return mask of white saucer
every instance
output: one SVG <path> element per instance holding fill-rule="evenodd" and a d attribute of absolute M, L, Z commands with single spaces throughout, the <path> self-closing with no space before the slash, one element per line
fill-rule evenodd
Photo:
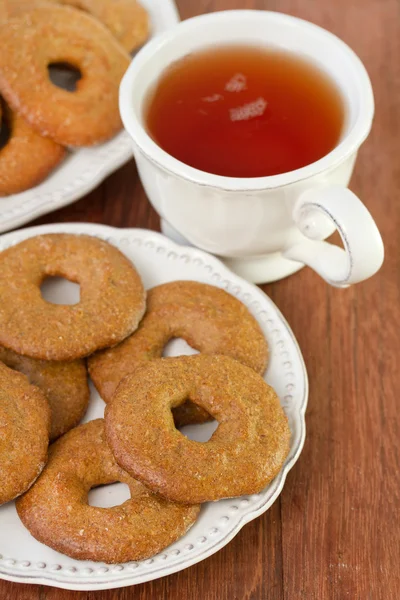
<path fill-rule="evenodd" d="M 218 257 L 228 268 L 241 277 L 252 283 L 259 284 L 274 282 L 289 276 L 301 270 L 305 265 L 302 263 L 285 258 L 281 252 L 277 252 L 262 256 L 239 258 L 232 258 Z M 169 222 L 161 218 L 161 229 L 164 234 L 173 241 L 181 245 L 192 246 Z"/>

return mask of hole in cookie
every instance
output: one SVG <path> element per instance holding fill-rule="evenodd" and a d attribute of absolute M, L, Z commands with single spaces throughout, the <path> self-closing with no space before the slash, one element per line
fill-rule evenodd
<path fill-rule="evenodd" d="M 0 150 L 1 150 L 5 147 L 9 140 L 11 133 L 9 125 L 7 121 L 3 117 L 3 119 L 0 123 Z"/>
<path fill-rule="evenodd" d="M 219 424 L 217 421 L 211 421 L 205 424 L 194 425 L 179 427 L 179 431 L 188 438 L 197 441 L 208 441 Z M 162 357 L 188 356 L 200 353 L 188 344 L 183 338 L 174 338 L 168 342 L 164 348 Z M 210 425 L 214 427 L 214 429 L 210 429 Z M 198 439 L 199 436 L 205 439 Z M 211 431 L 208 433 L 208 428 Z"/>
<path fill-rule="evenodd" d="M 209 422 L 201 424 L 193 425 L 186 425 L 178 430 L 186 437 L 191 440 L 201 442 L 206 442 L 210 439 L 217 428 L 219 423 L 215 420 Z"/>
<path fill-rule="evenodd" d="M 88 496 L 88 504 L 93 507 L 109 508 L 120 505 L 131 498 L 130 491 L 128 485 L 119 482 L 113 484 L 96 487 L 90 490 Z"/>
<path fill-rule="evenodd" d="M 51 63 L 48 67 L 49 76 L 50 80 L 54 85 L 67 91 L 72 92 L 76 91 L 77 87 L 77 82 L 82 78 L 82 74 L 80 70 L 74 66 L 67 63 L 57 62 L 59 63 Z"/>
<path fill-rule="evenodd" d="M 60 277 L 48 277 L 41 283 L 41 294 L 43 299 L 47 302 L 60 305 L 74 305 L 80 303 L 80 285 Z"/>
<path fill-rule="evenodd" d="M 169 341 L 164 348 L 162 356 L 165 357 L 171 357 L 185 355 L 192 355 L 200 353 L 196 349 L 192 348 L 186 341 L 181 338 L 176 338 Z"/>

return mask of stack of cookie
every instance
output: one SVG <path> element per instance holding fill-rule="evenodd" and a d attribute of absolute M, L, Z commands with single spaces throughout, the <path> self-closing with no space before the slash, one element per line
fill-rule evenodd
<path fill-rule="evenodd" d="M 148 14 L 136 0 L 0 0 L 0 121 L 2 130 L 0 149 L 0 196 L 16 193 L 34 186 L 44 179 L 65 157 L 67 148 L 76 148 L 98 144 L 112 138 L 122 127 L 118 106 L 118 90 L 121 79 L 130 62 L 130 52 L 138 48 L 147 38 L 149 31 Z M 49 75 L 49 67 L 66 65 L 77 70 L 81 76 L 74 91 L 68 91 L 53 84 Z"/>
<path fill-rule="evenodd" d="M 62 234 L 51 234 L 31 238 L 0 253 L 0 396 L 0 504 L 17 498 L 17 513 L 32 535 L 43 543 L 74 558 L 115 563 L 150 557 L 181 537 L 198 518 L 201 503 L 261 491 L 278 473 L 289 451 L 290 430 L 275 391 L 262 379 L 268 360 L 268 347 L 258 324 L 244 305 L 221 289 L 192 281 L 177 281 L 155 287 L 146 295 L 140 277 L 131 262 L 112 245 L 93 237 Z M 82 295 L 77 305 L 54 305 L 43 300 L 39 287 L 46 277 L 60 276 L 79 283 Z M 120 506 L 104 509 L 88 505 L 90 488 L 119 481 L 128 484 L 132 497 Z M 94 384 L 107 405 L 104 418 L 78 426 L 88 404 L 86 364 Z M 209 441 L 202 443 L 191 441 L 179 431 L 180 425 L 201 423 L 214 418 L 220 424 Z M 194 356 L 162 358 L 163 347 L 173 338 L 182 338 L 201 353 Z M 60 438 L 47 450 L 48 442 Z"/>

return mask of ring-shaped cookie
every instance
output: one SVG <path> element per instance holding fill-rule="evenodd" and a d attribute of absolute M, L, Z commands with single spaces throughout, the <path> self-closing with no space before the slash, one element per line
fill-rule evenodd
<path fill-rule="evenodd" d="M 50 448 L 48 464 L 36 484 L 17 503 L 17 511 L 23 523 L 36 539 L 56 550 L 76 559 L 100 561 L 115 563 L 144 559 L 154 555 L 184 535 L 197 518 L 200 506 L 188 506 L 169 502 L 155 495 L 123 471 L 117 464 L 105 440 L 104 421 L 100 419 L 80 426 L 64 436 Z M 108 508 L 93 507 L 88 504 L 88 493 L 92 487 L 121 481 L 129 486 L 131 498 L 119 506 Z"/>
<path fill-rule="evenodd" d="M 106 406 L 105 416 L 107 440 L 119 465 L 131 475 L 160 495 L 177 502 L 197 503 L 231 497 L 258 493 L 277 475 L 285 460 L 289 450 L 290 431 L 286 417 L 275 392 L 255 371 L 228 357 L 200 355 L 161 359 L 145 363 L 120 383 L 111 403 Z M 190 440 L 175 428 L 171 410 L 188 399 L 198 404 L 215 417 L 219 425 L 209 441 L 202 443 Z"/>
<path fill-rule="evenodd" d="M 140 277 L 132 264 L 117 248 L 106 242 L 88 235 L 59 234 L 47 234 L 30 238 L 0 253 L 0 344 L 20 354 L 46 360 L 68 361 L 86 356 L 98 349 L 115 345 L 132 333 L 136 329 L 145 310 L 145 293 Z M 41 296 L 40 286 L 44 279 L 50 276 L 59 276 L 80 284 L 80 302 L 74 305 L 58 305 L 47 302 Z"/>
<path fill-rule="evenodd" d="M 105 26 L 89 15 L 74 8 L 49 4 L 45 6 L 39 6 L 5 22 L 0 28 L 1 47 L 0 58 L 0 88 L 9 105 L 23 116 L 35 130 L 65 146 L 88 146 L 105 141 L 117 133 L 122 127 L 118 105 L 118 93 L 120 81 L 130 62 L 129 56 Z M 66 63 L 78 69 L 82 76 L 78 81 L 74 93 L 55 86 L 49 79 L 48 66 L 55 63 Z"/>
<path fill-rule="evenodd" d="M 50 417 L 50 409 L 47 401 L 41 390 L 35 386 L 30 385 L 25 376 L 9 368 L 0 362 L 0 505 L 12 500 L 27 490 L 34 482 L 41 472 L 46 462 L 49 437 Z"/>
<path fill-rule="evenodd" d="M 20 355 L 10 350 L 0 346 L 0 361 L 10 368 L 20 372 L 26 376 L 31 384 L 39 387 L 45 395 L 50 406 L 51 414 L 50 441 L 53 441 L 77 425 L 85 414 L 89 401 L 90 393 L 88 385 L 86 368 L 84 360 L 76 360 L 71 362 L 38 360 Z"/>
<path fill-rule="evenodd" d="M 109 402 L 122 378 L 131 372 L 142 362 L 161 357 L 165 345 L 173 338 L 182 338 L 192 347 L 205 354 L 221 354 L 229 356 L 263 374 L 268 363 L 268 346 L 260 327 L 245 305 L 228 293 L 217 287 L 194 281 L 175 281 L 155 287 L 148 292 L 146 314 L 136 332 L 122 343 L 112 349 L 97 353 L 89 359 L 88 364 L 91 377 L 104 402 Z M 203 409 L 190 403 L 174 408 L 174 416 L 177 426 L 203 422 L 210 417 Z"/>
<path fill-rule="evenodd" d="M 30 127 L 23 118 L 3 104 L 3 118 L 1 114 L 1 99 L 0 102 L 0 126 L 6 124 L 9 130 L 9 138 L 5 145 L 0 149 L 0 197 L 18 193 L 37 185 L 48 176 L 53 169 L 62 161 L 66 154 L 66 150 L 60 145 L 50 139 L 43 137 Z"/>

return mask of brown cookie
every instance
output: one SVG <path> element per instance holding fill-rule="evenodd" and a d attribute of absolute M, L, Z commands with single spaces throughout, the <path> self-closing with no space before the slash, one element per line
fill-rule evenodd
<path fill-rule="evenodd" d="M 147 307 L 146 314 L 135 334 L 113 349 L 98 353 L 91 357 L 88 363 L 90 375 L 104 402 L 110 401 L 121 379 L 132 371 L 142 362 L 161 357 L 165 345 L 173 338 L 182 338 L 192 347 L 205 354 L 221 354 L 229 356 L 252 368 L 260 374 L 264 374 L 268 360 L 268 346 L 258 323 L 245 305 L 222 289 L 206 284 L 193 281 L 175 281 L 155 287 L 148 292 Z M 208 421 L 209 415 L 201 408 L 188 403 L 173 410 L 177 426 Z"/>
<path fill-rule="evenodd" d="M 66 154 L 65 149 L 54 141 L 43 137 L 33 130 L 21 116 L 10 110 L 0 99 L 0 108 L 3 103 L 3 118 L 0 112 L 0 122 L 9 129 L 8 141 L 0 149 L 0 197 L 21 192 L 37 185 L 48 176 L 53 169 L 62 161 Z"/>
<path fill-rule="evenodd" d="M 103 23 L 126 50 L 130 52 L 142 45 L 147 39 L 149 35 L 149 17 L 147 12 L 141 4 L 135 0 L 22 0 L 0 0 L 0 21 L 19 15 L 31 9 L 44 4 L 64 4 L 81 10 L 88 13 Z"/>
<path fill-rule="evenodd" d="M 154 555 L 184 535 L 197 519 L 200 507 L 171 503 L 158 497 L 122 470 L 117 464 L 105 440 L 104 421 L 100 419 L 78 427 L 61 438 L 50 448 L 48 465 L 34 487 L 17 502 L 17 511 L 23 523 L 36 539 L 56 550 L 76 559 L 100 561 L 115 563 L 144 559 Z M 121 481 L 129 486 L 132 498 L 117 507 L 105 508 L 92 507 L 88 503 L 88 493 L 92 487 Z"/>
<path fill-rule="evenodd" d="M 82 359 L 70 362 L 37 360 L 23 356 L 0 346 L 0 361 L 9 367 L 24 374 L 32 385 L 39 387 L 47 398 L 51 411 L 51 417 L 50 440 L 54 440 L 76 426 L 84 416 L 88 405 L 90 394 L 85 363 Z"/>
<path fill-rule="evenodd" d="M 50 418 L 50 408 L 44 395 L 37 387 L 30 385 L 26 377 L 20 373 L 10 369 L 0 362 L 0 505 L 14 499 L 28 489 L 40 474 L 46 462 L 49 436 Z"/>
<path fill-rule="evenodd" d="M 0 344 L 18 353 L 38 359 L 68 361 L 86 356 L 98 349 L 115 345 L 124 339 L 136 329 L 145 311 L 145 293 L 140 277 L 131 262 L 114 246 L 97 238 L 86 235 L 60 234 L 47 234 L 28 239 L 0 253 Z M 58 305 L 47 302 L 41 296 L 40 286 L 45 278 L 58 275 L 81 285 L 81 301 L 74 305 Z"/>
<path fill-rule="evenodd" d="M 130 57 L 105 26 L 91 16 L 71 7 L 52 5 L 41 5 L 5 22 L 0 28 L 1 47 L 0 60 L 0 89 L 10 106 L 21 114 L 35 130 L 65 146 L 88 146 L 105 141 L 117 133 L 122 127 L 118 105 L 118 92 L 121 79 L 130 62 Z M 55 63 L 66 63 L 80 70 L 82 77 L 77 83 L 76 91 L 72 92 L 56 87 L 49 79 L 48 66 Z"/>
<path fill-rule="evenodd" d="M 141 4 L 135 0 L 101 0 L 56 0 L 60 3 L 70 5 L 89 13 L 103 23 L 111 32 L 128 52 L 130 52 L 142 45 L 147 39 L 149 35 L 149 17 L 147 12 Z"/>
<path fill-rule="evenodd" d="M 195 356 L 160 359 L 145 363 L 120 383 L 111 403 L 106 406 L 105 416 L 107 440 L 119 465 L 131 475 L 157 493 L 173 501 L 189 503 L 198 503 L 260 492 L 279 472 L 289 451 L 290 432 L 287 420 L 275 391 L 252 369 L 228 357 L 199 354 Z M 187 399 L 198 404 L 218 421 L 219 425 L 209 441 L 202 443 L 189 440 L 174 427 L 171 409 L 183 403 Z"/>
<path fill-rule="evenodd" d="M 0 24 L 12 18 L 39 6 L 51 5 L 55 0 L 0 0 Z"/>

